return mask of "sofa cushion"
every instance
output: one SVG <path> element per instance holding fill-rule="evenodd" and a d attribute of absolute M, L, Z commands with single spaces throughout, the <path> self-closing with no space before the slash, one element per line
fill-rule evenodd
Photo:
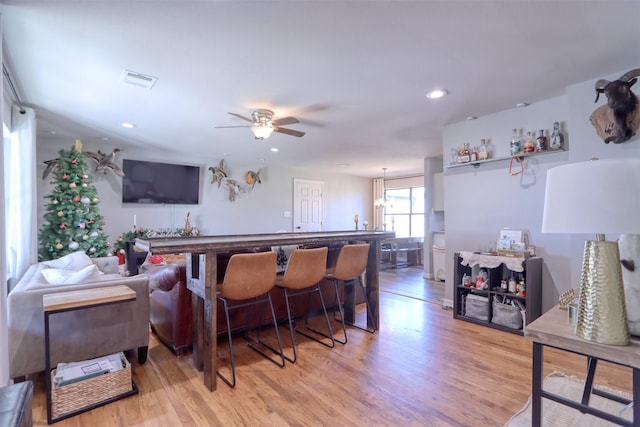
<path fill-rule="evenodd" d="M 44 277 L 49 284 L 78 284 L 86 282 L 92 282 L 99 279 L 100 273 L 96 265 L 92 263 L 92 264 L 77 271 L 64 269 L 50 268 L 44 268 L 41 272 Z"/>
<path fill-rule="evenodd" d="M 44 261 L 43 264 L 49 268 L 58 269 L 62 269 L 69 270 L 78 271 L 88 266 L 94 265 L 91 259 L 84 251 L 77 251 L 57 259 L 49 261 Z"/>

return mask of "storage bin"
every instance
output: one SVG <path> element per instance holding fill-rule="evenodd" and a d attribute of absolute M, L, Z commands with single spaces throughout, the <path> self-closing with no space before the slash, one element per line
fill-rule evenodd
<path fill-rule="evenodd" d="M 54 386 L 54 380 L 56 369 L 51 370 L 51 395 L 52 409 L 51 418 L 54 419 L 92 406 L 112 398 L 131 392 L 133 388 L 131 376 L 131 366 L 123 353 L 119 353 L 125 367 L 117 371 L 108 373 L 94 377 L 78 382 L 58 387 Z"/>
<path fill-rule="evenodd" d="M 491 322 L 503 326 L 513 329 L 522 329 L 523 325 L 523 318 L 521 309 L 510 304 L 505 304 L 494 300 L 492 306 L 493 310 Z"/>
<path fill-rule="evenodd" d="M 465 298 L 464 316 L 470 317 L 478 320 L 487 321 L 489 320 L 489 309 L 488 300 L 484 299 L 479 299 L 483 297 L 480 297 L 467 295 Z"/>

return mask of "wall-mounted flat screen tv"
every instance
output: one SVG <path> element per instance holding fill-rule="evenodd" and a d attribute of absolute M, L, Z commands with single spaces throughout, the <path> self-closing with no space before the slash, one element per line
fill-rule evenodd
<path fill-rule="evenodd" d="M 200 168 L 195 166 L 182 165 L 123 159 L 123 170 L 125 174 L 123 178 L 122 199 L 123 203 L 172 204 L 199 204 Z"/>

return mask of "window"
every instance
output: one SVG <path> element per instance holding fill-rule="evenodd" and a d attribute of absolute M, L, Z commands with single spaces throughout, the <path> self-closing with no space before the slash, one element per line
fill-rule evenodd
<path fill-rule="evenodd" d="M 385 190 L 386 206 L 384 218 L 384 222 L 387 230 L 395 231 L 398 237 L 424 237 L 424 187 L 409 187 L 411 188 L 391 189 Z"/>

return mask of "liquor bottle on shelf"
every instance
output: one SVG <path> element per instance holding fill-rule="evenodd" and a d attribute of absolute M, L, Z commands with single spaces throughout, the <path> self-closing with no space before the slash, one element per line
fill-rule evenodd
<path fill-rule="evenodd" d="M 560 130 L 560 126 L 559 122 L 554 122 L 552 134 L 550 138 L 549 149 L 555 150 L 563 148 L 564 142 L 564 137 Z"/>
<path fill-rule="evenodd" d="M 470 152 L 470 161 L 473 162 L 477 161 L 478 159 L 478 149 L 477 147 L 473 147 L 473 148 Z"/>
<path fill-rule="evenodd" d="M 518 130 L 514 128 L 513 131 L 513 135 L 510 144 L 510 151 L 512 156 L 513 156 L 521 154 L 522 147 L 521 146 L 521 141 L 519 135 Z"/>
<path fill-rule="evenodd" d="M 525 279 L 523 275 L 521 273 L 518 286 L 518 290 L 517 294 L 522 297 L 526 296 L 526 288 Z"/>
<path fill-rule="evenodd" d="M 471 161 L 470 158 L 470 152 L 468 147 L 468 143 L 462 143 L 461 146 L 460 150 L 458 152 L 458 163 L 467 163 Z"/>
<path fill-rule="evenodd" d="M 543 151 L 547 150 L 548 146 L 548 140 L 546 136 L 544 136 L 544 130 L 540 128 L 539 133 L 539 134 L 536 140 L 536 151 Z"/>
<path fill-rule="evenodd" d="M 516 293 L 517 291 L 517 286 L 515 278 L 514 273 L 512 272 L 508 282 L 508 292 L 512 293 Z"/>
<path fill-rule="evenodd" d="M 487 148 L 486 139 L 482 139 L 480 147 L 478 153 L 478 160 L 488 160 L 489 158 L 489 153 Z"/>
<path fill-rule="evenodd" d="M 527 132 L 527 135 L 525 141 L 523 145 L 523 151 L 526 153 L 534 152 L 536 151 L 536 147 L 534 139 L 531 132 Z"/>

